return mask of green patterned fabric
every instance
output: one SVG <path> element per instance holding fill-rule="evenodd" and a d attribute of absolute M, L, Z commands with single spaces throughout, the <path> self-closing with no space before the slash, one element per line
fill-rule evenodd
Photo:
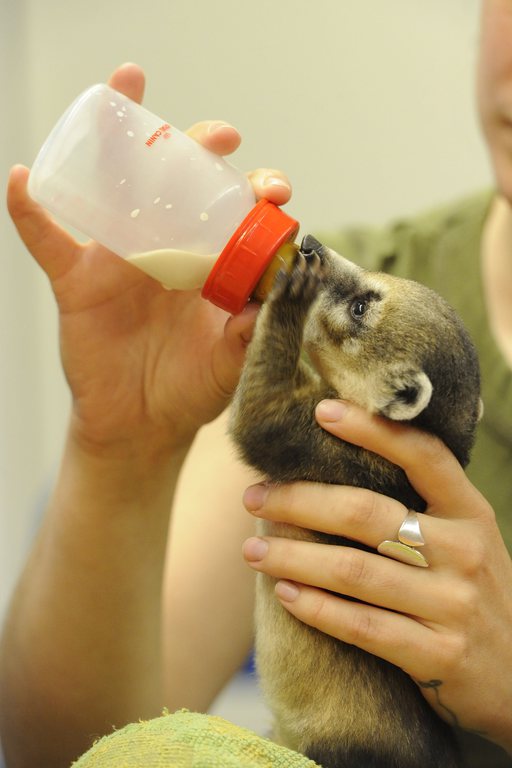
<path fill-rule="evenodd" d="M 73 768 L 318 768 L 318 764 L 298 754 L 216 716 L 207 715 L 181 710 L 173 714 L 166 714 L 156 719 L 134 723 L 101 739 L 86 753 L 73 764 Z"/>

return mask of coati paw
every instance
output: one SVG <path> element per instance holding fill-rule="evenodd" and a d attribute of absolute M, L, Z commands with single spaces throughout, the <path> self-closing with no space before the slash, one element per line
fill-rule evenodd
<path fill-rule="evenodd" d="M 299 302 L 309 306 L 316 297 L 322 278 L 322 261 L 316 252 L 305 254 L 299 251 L 290 272 L 283 269 L 278 272 L 268 300 L 272 302 L 277 301 L 286 301 Z"/>

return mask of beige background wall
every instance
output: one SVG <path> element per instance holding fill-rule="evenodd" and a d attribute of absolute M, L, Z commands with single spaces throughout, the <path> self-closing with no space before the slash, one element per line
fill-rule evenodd
<path fill-rule="evenodd" d="M 201 118 L 220 117 L 238 125 L 245 139 L 233 162 L 246 170 L 263 164 L 287 170 L 296 190 L 289 210 L 302 221 L 302 232 L 357 221 L 378 222 L 456 196 L 488 183 L 490 176 L 473 109 L 473 75 L 477 36 L 478 0 L 265 0 L 151 0 L 147 2 L 128 0 L 0 0 L 0 163 L 2 186 L 9 166 L 17 161 L 29 164 L 57 117 L 82 88 L 105 79 L 117 64 L 130 59 L 144 65 L 148 76 L 146 106 L 182 128 Z M 2 205 L 0 216 L 0 348 L 0 611 L 27 547 L 34 516 L 58 462 L 69 400 L 59 368 L 54 307 L 47 283 L 18 242 Z"/>

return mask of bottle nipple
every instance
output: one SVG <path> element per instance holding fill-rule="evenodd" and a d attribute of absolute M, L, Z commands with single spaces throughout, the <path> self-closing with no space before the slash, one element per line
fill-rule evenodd
<path fill-rule="evenodd" d="M 263 303 L 271 291 L 276 275 L 282 269 L 290 273 L 295 261 L 295 258 L 299 250 L 299 246 L 291 242 L 286 242 L 280 247 L 260 279 L 253 292 L 252 297 L 259 302 Z"/>

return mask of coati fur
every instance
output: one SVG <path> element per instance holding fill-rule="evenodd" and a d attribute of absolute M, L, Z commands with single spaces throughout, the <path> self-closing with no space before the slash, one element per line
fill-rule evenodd
<path fill-rule="evenodd" d="M 464 467 L 468 462 L 480 409 L 479 367 L 476 352 L 459 318 L 441 297 L 423 285 L 387 274 L 365 271 L 308 236 L 302 242 L 292 273 L 280 272 L 259 315 L 232 408 L 230 432 L 244 460 L 261 472 L 270 484 L 303 480 L 359 486 L 390 496 L 421 513 L 427 505 L 410 484 L 403 470 L 376 454 L 336 438 L 319 427 L 314 416 L 315 407 L 323 398 L 344 398 L 391 419 L 407 421 L 440 437 Z M 428 705 L 416 684 L 401 669 L 299 622 L 280 605 L 274 594 L 275 579 L 258 573 L 256 604 L 256 663 L 263 691 L 274 717 L 274 740 L 311 758 L 326 768 L 454 768 L 460 764 L 452 730 Z M 356 546 L 344 538 L 262 520 L 261 534 Z M 312 365 L 304 361 L 304 349 Z"/>

